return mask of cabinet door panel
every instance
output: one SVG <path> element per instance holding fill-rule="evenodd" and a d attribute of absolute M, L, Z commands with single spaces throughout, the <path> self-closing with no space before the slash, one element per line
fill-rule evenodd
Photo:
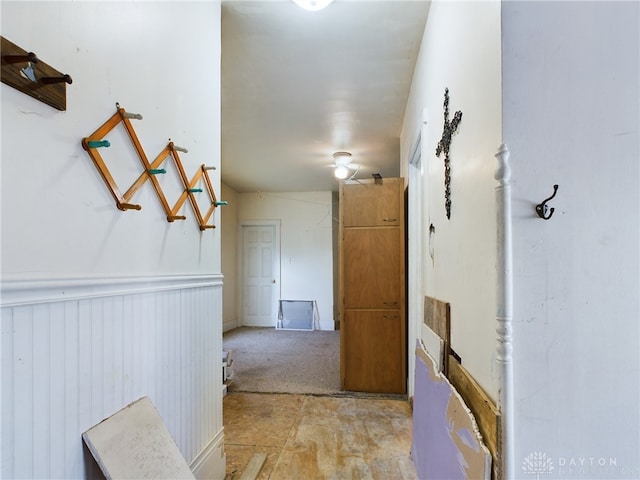
<path fill-rule="evenodd" d="M 340 201 L 344 202 L 343 223 L 345 227 L 362 226 L 395 226 L 400 225 L 401 205 L 401 195 L 399 179 L 384 179 L 381 185 L 372 183 L 356 184 L 343 184 L 343 197 Z"/>
<path fill-rule="evenodd" d="M 398 311 L 352 311 L 346 310 L 343 328 L 343 374 L 342 383 L 345 390 L 370 392 L 391 393 L 405 393 L 404 367 L 405 343 L 403 323 L 402 317 Z"/>
<path fill-rule="evenodd" d="M 344 271 L 343 288 L 345 308 L 388 308 L 395 309 L 400 308 L 401 288 L 401 233 L 398 227 L 386 228 L 344 229 L 343 238 Z"/>

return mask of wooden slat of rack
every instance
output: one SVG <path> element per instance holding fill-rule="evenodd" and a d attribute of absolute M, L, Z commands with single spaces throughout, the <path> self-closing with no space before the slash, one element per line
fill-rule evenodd
<path fill-rule="evenodd" d="M 151 175 L 146 172 L 152 168 L 143 149 L 132 125 L 129 119 L 124 115 L 126 111 L 122 108 L 117 108 L 126 130 L 134 146 L 143 167 L 145 171 L 142 175 L 146 174 L 151 183 L 164 210 L 168 218 L 170 216 L 171 210 L 155 175 Z M 124 198 L 128 201 L 126 193 Z M 132 191 L 130 195 L 134 195 Z"/>

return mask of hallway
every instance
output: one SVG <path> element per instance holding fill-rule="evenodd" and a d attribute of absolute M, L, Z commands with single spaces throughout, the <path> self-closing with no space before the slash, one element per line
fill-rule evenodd
<path fill-rule="evenodd" d="M 322 395 L 332 395 L 340 392 L 340 331 L 307 331 L 277 330 L 272 327 L 240 327 L 223 333 L 223 350 L 230 352 L 232 362 L 229 392 L 278 393 L 288 393 Z"/>
<path fill-rule="evenodd" d="M 254 453 L 266 453 L 267 458 L 257 478 L 261 480 L 316 479 L 400 479 L 413 480 L 417 478 L 410 456 L 411 434 L 411 412 L 408 401 L 384 398 L 319 396 L 303 395 L 247 393 L 230 393 L 224 398 L 223 419 L 225 435 L 226 480 L 236 480 L 240 478 Z"/>

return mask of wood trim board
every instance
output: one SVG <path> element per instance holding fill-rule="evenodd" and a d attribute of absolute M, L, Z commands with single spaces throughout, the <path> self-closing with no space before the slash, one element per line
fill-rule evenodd
<path fill-rule="evenodd" d="M 265 462 L 267 457 L 267 453 L 258 453 L 253 455 L 249 462 L 240 479 L 241 480 L 255 480 L 260 473 Z"/>
<path fill-rule="evenodd" d="M 446 375 L 448 371 L 449 356 L 451 341 L 450 335 L 451 321 L 450 304 L 429 296 L 425 296 L 424 303 L 424 324 L 428 327 L 438 336 L 443 340 L 443 352 L 439 353 L 443 360 L 442 371 Z"/>

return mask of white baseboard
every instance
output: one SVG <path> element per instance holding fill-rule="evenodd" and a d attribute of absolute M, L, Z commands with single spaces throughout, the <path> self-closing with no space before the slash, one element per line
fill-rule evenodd
<path fill-rule="evenodd" d="M 229 331 L 238 327 L 238 322 L 237 318 L 232 320 L 223 322 L 223 332 L 225 332 Z"/>
<path fill-rule="evenodd" d="M 197 480 L 224 480 L 226 473 L 226 459 L 224 451 L 224 440 L 223 429 L 221 429 L 211 440 L 207 445 L 192 461 L 189 466 Z"/>

